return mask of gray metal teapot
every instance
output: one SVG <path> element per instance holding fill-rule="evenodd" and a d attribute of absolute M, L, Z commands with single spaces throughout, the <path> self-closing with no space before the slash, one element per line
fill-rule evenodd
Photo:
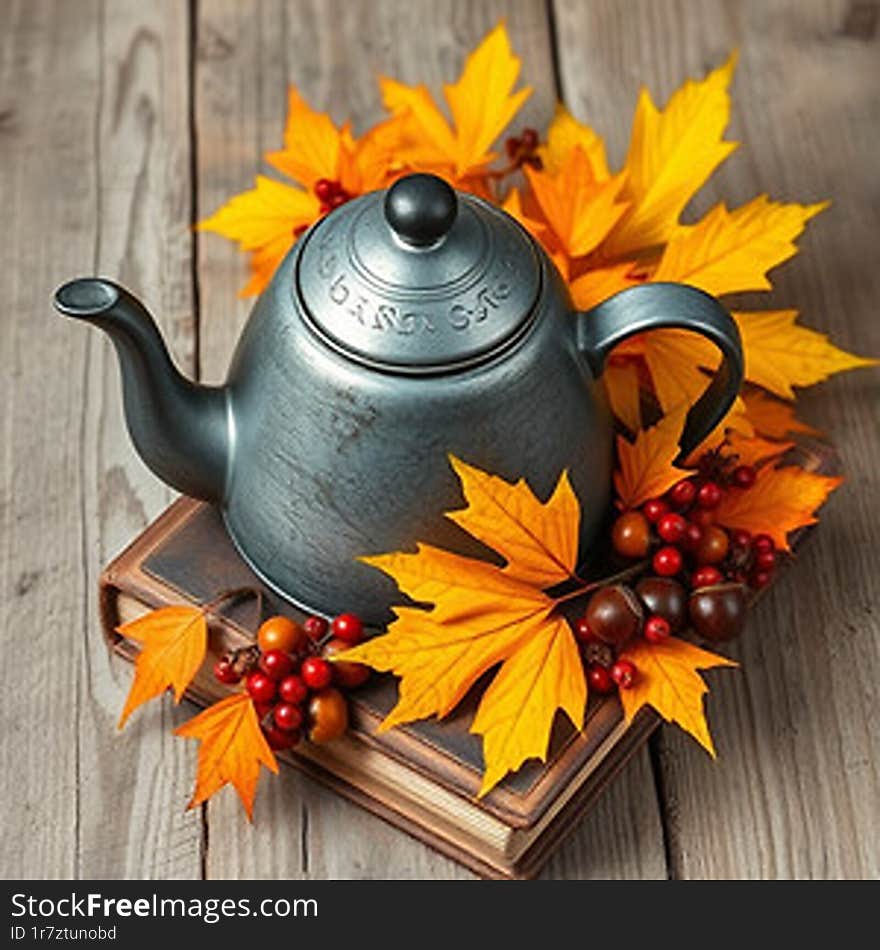
<path fill-rule="evenodd" d="M 180 491 L 218 504 L 235 545 L 260 577 L 288 599 L 324 614 L 352 609 L 376 624 L 389 620 L 389 605 L 401 598 L 392 580 L 356 559 L 363 555 L 413 548 L 419 539 L 466 554 L 487 554 L 442 514 L 463 504 L 448 454 L 512 481 L 522 477 L 544 499 L 566 468 L 582 506 L 581 551 L 585 553 L 608 510 L 612 465 L 612 421 L 599 377 L 611 348 L 633 334 L 661 327 L 687 328 L 707 336 L 723 353 L 719 370 L 688 416 L 681 445 L 685 454 L 713 429 L 736 396 L 742 377 L 742 353 L 736 325 L 716 300 L 700 291 L 675 284 L 647 284 L 618 293 L 588 313 L 577 313 L 553 264 L 530 236 L 505 212 L 430 175 L 410 175 L 383 192 L 368 194 L 333 211 L 297 242 L 256 304 L 240 339 L 224 387 L 197 386 L 176 371 L 149 313 L 127 291 L 105 279 L 82 278 L 57 290 L 54 304 L 64 315 L 95 324 L 109 334 L 119 354 L 128 430 L 145 463 L 163 480 Z"/>

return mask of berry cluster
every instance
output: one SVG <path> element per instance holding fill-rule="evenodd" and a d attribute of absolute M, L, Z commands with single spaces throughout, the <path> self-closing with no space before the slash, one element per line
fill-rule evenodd
<path fill-rule="evenodd" d="M 321 178 L 316 181 L 313 190 L 320 203 L 320 216 L 325 215 L 349 201 L 354 197 L 343 187 L 340 181 Z M 293 231 L 294 238 L 298 239 L 308 228 L 307 223 L 296 227 Z"/>
<path fill-rule="evenodd" d="M 617 519 L 612 530 L 612 544 L 618 554 L 627 558 L 644 558 L 650 554 L 653 571 L 660 576 L 673 577 L 686 573 L 692 589 L 718 584 L 726 580 L 760 589 L 772 580 L 778 557 L 773 539 L 767 534 L 750 535 L 746 530 L 729 531 L 715 523 L 715 512 L 727 492 L 746 492 L 755 484 L 756 472 L 752 466 L 740 465 L 727 472 L 719 465 L 713 473 L 706 465 L 709 478 L 701 475 L 679 481 L 664 497 L 649 500 L 637 511 L 627 511 Z"/>
<path fill-rule="evenodd" d="M 746 618 L 747 602 L 744 585 L 729 582 L 700 587 L 688 593 L 683 585 L 670 576 L 646 575 L 632 587 L 625 584 L 612 584 L 601 587 L 592 594 L 584 614 L 574 624 L 575 634 L 580 643 L 589 686 L 595 693 L 606 694 L 614 690 L 631 688 L 638 679 L 638 670 L 632 662 L 618 656 L 625 647 L 640 637 L 653 644 L 662 643 L 690 622 L 697 634 L 709 641 L 721 641 L 733 638 L 741 632 Z"/>
<path fill-rule="evenodd" d="M 329 658 L 361 641 L 364 631 L 360 618 L 347 612 L 336 617 L 331 624 L 323 618 L 311 615 L 301 625 L 284 616 L 269 617 L 259 628 L 256 647 L 237 651 L 218 660 L 214 668 L 214 677 L 223 684 L 235 684 L 244 679 L 247 692 L 253 699 L 264 735 L 272 748 L 278 750 L 292 748 L 306 735 L 311 742 L 321 743 L 335 739 L 346 730 L 348 723 L 348 704 L 339 688 L 348 689 L 361 685 L 369 678 L 370 670 L 365 665 L 348 662 L 329 663 Z"/>
<path fill-rule="evenodd" d="M 512 166 L 516 168 L 526 165 L 538 169 L 542 168 L 542 162 L 537 153 L 537 148 L 539 144 L 539 135 L 534 128 L 528 127 L 523 129 L 521 135 L 508 137 L 505 142 L 505 150 Z"/>

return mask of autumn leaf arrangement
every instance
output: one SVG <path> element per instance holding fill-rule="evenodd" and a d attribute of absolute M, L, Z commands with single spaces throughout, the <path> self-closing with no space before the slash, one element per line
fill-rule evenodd
<path fill-rule="evenodd" d="M 876 361 L 845 353 L 787 309 L 734 313 L 745 352 L 746 389 L 714 433 L 682 463 L 677 449 L 687 410 L 701 394 L 719 359 L 712 345 L 690 332 L 659 329 L 618 346 L 604 376 L 619 428 L 613 517 L 606 576 L 587 580 L 578 572 L 580 506 L 565 471 L 545 502 L 522 480 L 514 485 L 451 457 L 466 505 L 446 516 L 499 555 L 504 566 L 453 554 L 423 540 L 415 553 L 395 552 L 363 559 L 392 577 L 416 606 L 398 606 L 388 631 L 366 640 L 357 615 L 308 620 L 305 631 L 285 618 L 270 618 L 254 647 L 219 660 L 213 676 L 236 690 L 177 731 L 201 742 L 194 805 L 232 782 L 250 815 L 261 764 L 277 772 L 274 750 L 339 737 L 347 724 L 344 690 L 361 684 L 373 668 L 399 677 L 399 700 L 381 730 L 432 716 L 444 718 L 490 670 L 470 729 L 482 738 L 485 768 L 477 794 L 484 795 L 529 758 L 545 759 L 558 713 L 580 730 L 591 698 L 615 693 L 629 722 L 646 706 L 683 728 L 714 756 L 704 708 L 707 687 L 699 671 L 734 663 L 694 642 L 717 644 L 741 632 L 752 595 L 769 583 L 788 552 L 792 533 L 816 521 L 816 512 L 841 480 L 800 467 L 793 439 L 816 432 L 794 416 L 795 389 Z M 621 169 L 612 172 L 601 137 L 560 104 L 544 136 L 529 128 L 504 138 L 531 89 L 517 87 L 520 69 L 502 22 L 469 55 L 458 81 L 444 88 L 449 118 L 426 87 L 379 79 L 387 118 L 361 135 L 314 110 L 291 88 L 283 147 L 265 158 L 287 181 L 258 175 L 254 189 L 233 198 L 200 226 L 234 240 L 250 255 L 251 278 L 241 293 L 259 294 L 293 244 L 311 225 L 343 203 L 414 171 L 428 171 L 504 207 L 543 245 L 562 275 L 578 308 L 586 310 L 620 290 L 650 280 L 683 282 L 715 295 L 771 290 L 767 272 L 796 254 L 795 240 L 826 204 L 777 203 L 762 195 L 734 210 L 720 203 L 694 224 L 681 221 L 687 203 L 738 144 L 725 140 L 735 56 L 700 81 L 688 80 L 659 110 L 646 90 L 639 93 L 628 154 Z M 207 656 L 209 606 L 163 608 L 119 630 L 143 645 L 122 723 L 136 706 L 171 687 L 178 701 Z"/>

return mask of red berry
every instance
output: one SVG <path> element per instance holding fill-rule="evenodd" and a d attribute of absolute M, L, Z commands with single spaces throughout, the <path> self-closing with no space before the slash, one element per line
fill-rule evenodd
<path fill-rule="evenodd" d="M 330 180 L 321 177 L 314 185 L 314 192 L 317 198 L 323 203 L 328 203 L 336 192 L 336 184 Z"/>
<path fill-rule="evenodd" d="M 325 618 L 318 616 L 309 616 L 303 623 L 303 628 L 308 638 L 315 642 L 322 640 L 329 630 L 329 623 Z"/>
<path fill-rule="evenodd" d="M 691 585 L 694 589 L 721 583 L 724 579 L 722 574 L 717 568 L 707 565 L 700 568 L 693 573 L 691 579 Z"/>
<path fill-rule="evenodd" d="M 214 664 L 213 673 L 218 682 L 226 684 L 233 684 L 238 683 L 241 677 L 235 669 L 233 664 L 227 659 L 220 659 Z"/>
<path fill-rule="evenodd" d="M 669 509 L 667 504 L 662 499 L 656 498 L 645 502 L 642 508 L 644 515 L 650 523 L 656 523 L 666 514 Z"/>
<path fill-rule="evenodd" d="M 352 613 L 345 613 L 338 616 L 333 620 L 332 627 L 332 631 L 334 636 L 352 645 L 359 643 L 363 638 L 363 634 L 364 630 L 362 621 L 358 616 Z"/>
<path fill-rule="evenodd" d="M 319 657 L 310 657 L 303 661 L 300 671 L 300 675 L 304 683 L 312 690 L 319 690 L 328 686 L 332 679 L 332 667 L 327 661 Z"/>
<path fill-rule="evenodd" d="M 248 675 L 246 682 L 247 691 L 254 701 L 258 703 L 263 703 L 271 701 L 276 696 L 276 682 L 262 671 L 254 671 Z"/>
<path fill-rule="evenodd" d="M 669 622 L 664 618 L 658 615 L 652 615 L 645 623 L 643 630 L 643 635 L 646 640 L 652 643 L 663 643 L 671 634 L 671 628 Z"/>
<path fill-rule="evenodd" d="M 734 486 L 741 489 L 750 489 L 755 483 L 757 475 L 755 468 L 749 465 L 740 465 L 734 469 L 731 478 Z"/>
<path fill-rule="evenodd" d="M 732 543 L 737 547 L 742 548 L 748 548 L 751 543 L 751 534 L 748 530 L 742 529 L 735 529 L 730 535 Z"/>
<path fill-rule="evenodd" d="M 289 675 L 280 682 L 278 689 L 279 694 L 282 700 L 288 703 L 298 704 L 304 701 L 308 694 L 308 688 L 299 675 Z"/>
<path fill-rule="evenodd" d="M 599 639 L 594 635 L 586 617 L 581 617 L 575 621 L 574 630 L 576 638 L 583 643 L 590 643 L 595 642 Z"/>
<path fill-rule="evenodd" d="M 666 513 L 657 523 L 657 531 L 661 539 L 671 544 L 675 544 L 681 542 L 685 538 L 688 525 L 686 521 L 680 514 L 672 513 Z"/>
<path fill-rule="evenodd" d="M 775 543 L 772 537 L 766 533 L 762 533 L 754 536 L 752 540 L 752 547 L 755 552 L 758 553 L 775 550 Z"/>
<path fill-rule="evenodd" d="M 692 550 L 696 548 L 702 540 L 703 530 L 698 524 L 692 523 L 688 523 L 685 533 L 684 541 L 684 545 L 688 550 Z"/>
<path fill-rule="evenodd" d="M 270 747 L 277 751 L 289 749 L 300 741 L 302 735 L 297 731 L 287 731 L 280 728 L 273 721 L 263 725 L 262 731 Z"/>
<path fill-rule="evenodd" d="M 519 138 L 515 136 L 510 136 L 505 141 L 505 149 L 508 157 L 512 159 L 515 158 L 521 147 L 521 142 Z"/>
<path fill-rule="evenodd" d="M 722 489 L 714 482 L 705 482 L 699 489 L 697 493 L 697 503 L 700 508 L 710 510 L 715 508 L 720 504 L 723 494 Z"/>
<path fill-rule="evenodd" d="M 328 203 L 331 210 L 338 208 L 349 200 L 345 193 L 338 192 L 330 198 Z"/>
<path fill-rule="evenodd" d="M 685 479 L 675 484 L 668 494 L 669 499 L 673 506 L 677 508 L 685 508 L 692 504 L 696 496 L 697 491 L 695 483 L 689 479 Z"/>
<path fill-rule="evenodd" d="M 633 687 L 637 674 L 637 670 L 634 664 L 628 660 L 620 659 L 615 662 L 611 669 L 611 677 L 620 689 L 627 689 Z"/>
<path fill-rule="evenodd" d="M 703 536 L 694 553 L 698 564 L 717 564 L 722 562 L 727 555 L 730 547 L 729 538 L 725 530 L 715 525 L 707 527 L 703 532 Z"/>
<path fill-rule="evenodd" d="M 671 546 L 664 546 L 657 550 L 654 555 L 652 562 L 653 569 L 656 574 L 667 577 L 675 575 L 681 570 L 683 561 L 681 553 L 678 548 Z"/>
<path fill-rule="evenodd" d="M 772 581 L 773 571 L 759 571 L 752 574 L 750 581 L 752 587 L 756 589 L 761 589 L 767 586 Z"/>
<path fill-rule="evenodd" d="M 593 664 L 587 668 L 587 680 L 589 689 L 601 695 L 611 694 L 614 690 L 614 683 L 608 670 L 604 667 L 598 664 Z"/>
<path fill-rule="evenodd" d="M 756 553 L 754 561 L 754 567 L 756 571 L 771 571 L 775 568 L 777 559 L 775 551 L 771 550 L 761 551 Z"/>
<path fill-rule="evenodd" d="M 332 210 L 331 206 L 328 202 L 324 202 L 320 205 L 319 212 L 322 215 L 326 215 Z"/>
<path fill-rule="evenodd" d="M 290 674 L 293 668 L 293 663 L 289 655 L 284 651 L 277 649 L 271 649 L 262 654 L 259 661 L 259 666 L 262 671 L 273 680 L 278 681 Z"/>
<path fill-rule="evenodd" d="M 536 148 L 539 142 L 538 132 L 533 127 L 527 127 L 522 130 L 520 141 L 523 149 L 530 152 Z"/>
<path fill-rule="evenodd" d="M 303 721 L 303 713 L 299 706 L 286 702 L 282 702 L 275 707 L 274 714 L 274 722 L 279 728 L 288 732 L 300 728 Z"/>

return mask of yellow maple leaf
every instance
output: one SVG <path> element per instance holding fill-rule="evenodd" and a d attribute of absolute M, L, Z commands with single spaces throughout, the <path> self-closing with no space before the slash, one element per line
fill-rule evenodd
<path fill-rule="evenodd" d="M 651 706 L 667 721 L 676 723 L 693 737 L 714 757 L 715 751 L 705 715 L 704 698 L 709 689 L 697 671 L 717 667 L 734 667 L 738 664 L 723 657 L 701 649 L 681 639 L 671 637 L 660 643 L 651 643 L 641 638 L 635 641 L 622 652 L 621 656 L 634 664 L 638 672 L 632 687 L 619 692 L 626 721 L 631 722 L 639 710 L 646 705 Z"/>
<path fill-rule="evenodd" d="M 171 606 L 157 609 L 116 629 L 121 635 L 141 643 L 142 648 L 135 661 L 134 678 L 117 727 L 122 728 L 130 715 L 136 708 L 172 687 L 176 703 L 180 701 L 184 692 L 203 662 L 207 648 L 207 625 L 204 612 L 201 608 L 188 606 Z"/>
<path fill-rule="evenodd" d="M 661 496 L 679 481 L 690 474 L 690 470 L 678 467 L 674 464 L 680 453 L 679 441 L 681 437 L 686 410 L 682 408 L 665 416 L 653 427 L 639 431 L 634 442 L 630 443 L 621 436 L 617 436 L 617 469 L 614 474 L 614 485 L 621 506 L 628 509 L 636 508 L 649 499 Z"/>
<path fill-rule="evenodd" d="M 504 664 L 485 691 L 469 731 L 483 736 L 485 768 L 480 794 L 485 794 L 510 771 L 516 770 L 529 758 L 544 758 L 557 709 L 562 709 L 578 729 L 582 722 L 587 695 L 580 654 L 566 620 L 559 616 L 546 619 L 534 636 L 528 639 Z"/>
<path fill-rule="evenodd" d="M 558 173 L 566 163 L 575 147 L 582 149 L 587 156 L 593 177 L 597 182 L 607 181 L 611 176 L 608 167 L 604 141 L 593 129 L 577 120 L 563 103 L 559 102 L 547 133 L 547 141 L 538 147 L 538 154 L 544 169 L 553 174 Z"/>
<path fill-rule="evenodd" d="M 702 81 L 689 80 L 673 94 L 662 111 L 658 111 L 646 89 L 641 90 L 634 119 L 629 152 L 624 166 L 628 176 L 620 198 L 630 203 L 630 209 L 604 247 L 608 254 L 618 256 L 664 243 L 673 235 L 683 208 L 715 169 L 736 148 L 736 143 L 723 141 L 722 136 L 729 120 L 730 102 L 728 91 L 736 61 L 735 53 L 720 67 L 712 72 Z"/>
<path fill-rule="evenodd" d="M 718 349 L 704 337 L 689 331 L 674 329 L 659 329 L 639 336 L 644 358 L 661 408 L 668 413 L 683 405 L 693 405 L 711 381 L 702 370 L 703 366 L 717 364 L 720 358 Z"/>
<path fill-rule="evenodd" d="M 200 740 L 196 785 L 187 808 L 193 808 L 205 801 L 229 782 L 233 785 L 245 808 L 248 818 L 252 820 L 254 800 L 261 764 L 277 775 L 278 763 L 261 730 L 253 702 L 247 694 L 236 693 L 210 706 L 201 713 L 175 730 L 175 735 Z"/>
<path fill-rule="evenodd" d="M 437 170 L 447 168 L 449 177 L 458 182 L 480 173 L 496 156 L 490 149 L 531 93 L 530 86 L 514 92 L 520 69 L 520 59 L 513 54 L 503 20 L 490 32 L 467 58 L 459 80 L 443 87 L 452 118 L 452 125 L 446 118 L 425 86 L 410 86 L 386 77 L 379 78 L 384 104 L 394 115 L 406 117 L 411 125 L 401 138 L 398 157 L 412 168 Z"/>
<path fill-rule="evenodd" d="M 600 182 L 595 179 L 586 152 L 579 146 L 575 146 L 556 173 L 526 167 L 525 171 L 536 200 L 550 229 L 569 258 L 582 257 L 594 249 L 608 234 L 626 210 L 626 205 L 617 200 L 624 182 L 623 175 Z"/>
<path fill-rule="evenodd" d="M 450 461 L 460 480 L 466 504 L 465 508 L 447 513 L 447 517 L 482 542 L 497 551 L 507 562 L 503 573 L 542 590 L 572 578 L 577 563 L 580 517 L 580 508 L 566 472 L 562 474 L 554 492 L 546 503 L 541 503 L 528 487 L 524 479 L 512 484 L 452 457 Z"/>
<path fill-rule="evenodd" d="M 671 281 L 689 284 L 716 296 L 749 290 L 767 290 L 771 288 L 766 272 L 798 253 L 794 240 L 803 232 L 806 222 L 828 206 L 827 201 L 811 205 L 785 204 L 770 201 L 765 194 L 730 212 L 722 202 L 695 225 L 679 227 L 669 240 L 651 279 L 655 281 Z"/>
<path fill-rule="evenodd" d="M 349 198 L 384 187 L 402 167 L 394 154 L 401 133 L 399 119 L 391 119 L 377 125 L 360 138 L 354 137 L 348 124 L 338 128 L 327 114 L 318 112 L 308 105 L 294 86 L 289 89 L 289 111 L 284 137 L 285 149 L 266 153 L 266 159 L 271 165 L 299 184 L 293 185 L 258 175 L 254 189 L 235 196 L 212 215 L 197 225 L 199 230 L 212 232 L 237 242 L 242 249 L 250 252 L 251 278 L 239 295 L 248 296 L 260 293 L 268 284 L 277 267 L 302 232 L 327 211 L 313 190 L 320 179 L 337 183 Z"/>
<path fill-rule="evenodd" d="M 603 371 L 602 378 L 612 411 L 618 420 L 633 434 L 641 429 L 641 400 L 639 372 L 637 366 L 631 361 L 612 359 Z"/>
<path fill-rule="evenodd" d="M 523 479 L 514 485 L 453 458 L 452 463 L 461 480 L 467 506 L 447 515 L 506 560 L 504 568 L 421 544 L 415 554 L 399 552 L 362 559 L 395 579 L 402 593 L 432 608 L 397 607 L 388 632 L 338 655 L 334 660 L 356 661 L 401 677 L 398 703 L 381 724 L 381 729 L 433 715 L 445 717 L 484 673 L 501 664 L 480 702 L 471 730 L 484 736 L 485 775 L 479 794 L 484 795 L 508 772 L 519 767 L 526 758 L 545 756 L 556 711 L 562 709 L 577 729 L 582 726 L 587 688 L 578 649 L 566 620 L 552 614 L 557 604 L 542 589 L 572 577 L 577 555 L 579 507 L 565 472 L 546 503 L 539 502 Z"/>
<path fill-rule="evenodd" d="M 793 433 L 801 433 L 807 435 L 820 435 L 819 431 L 797 419 L 792 406 L 756 389 L 744 392 L 741 397 L 745 408 L 747 417 L 752 424 L 756 432 L 771 439 L 781 440 Z"/>
<path fill-rule="evenodd" d="M 843 478 L 818 475 L 794 466 L 764 467 L 760 469 L 754 486 L 747 491 L 732 489 L 726 493 L 716 512 L 716 521 L 725 527 L 769 534 L 779 550 L 789 550 L 788 535 L 794 530 L 817 522 L 814 512 L 826 501 L 831 492 L 842 483 Z"/>
<path fill-rule="evenodd" d="M 796 324 L 798 313 L 794 310 L 734 313 L 741 334 L 745 358 L 745 374 L 747 379 L 784 398 L 795 399 L 794 386 L 808 386 L 827 379 L 832 374 L 856 368 L 878 365 L 878 360 L 863 358 L 847 352 L 833 345 L 825 334 Z"/>
<path fill-rule="evenodd" d="M 290 86 L 288 93 L 288 112 L 284 135 L 284 150 L 266 153 L 266 160 L 309 190 L 313 189 L 315 183 L 322 178 L 333 180 L 338 178 L 341 135 L 329 115 L 313 110 L 303 98 L 295 86 Z"/>

